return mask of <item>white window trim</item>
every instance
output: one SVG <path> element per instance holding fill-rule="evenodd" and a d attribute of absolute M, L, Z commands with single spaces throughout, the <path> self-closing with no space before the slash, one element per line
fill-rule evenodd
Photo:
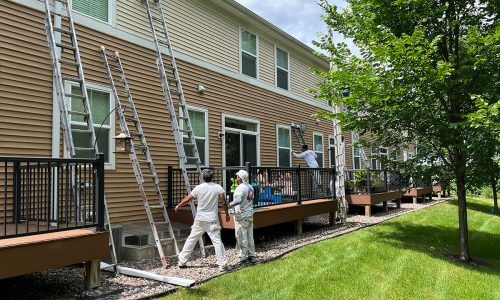
<path fill-rule="evenodd" d="M 115 135 L 115 101 L 114 96 L 112 91 L 109 87 L 91 83 L 86 82 L 87 89 L 95 90 L 108 93 L 109 95 L 110 106 L 110 111 L 113 110 L 109 115 L 108 118 L 110 122 L 109 129 L 109 158 L 109 163 L 105 163 L 105 170 L 115 170 L 116 165 L 115 154 L 115 143 L 113 139 Z M 78 86 L 78 83 L 74 82 L 65 81 L 65 91 L 67 94 L 71 94 L 71 86 Z M 67 157 L 66 147 L 64 147 L 64 156 Z M 71 109 L 71 100 L 68 104 L 68 109 Z M 94 129 L 101 124 L 94 124 Z M 108 126 L 103 125 L 104 129 Z M 78 121 L 73 123 L 78 124 Z"/>
<path fill-rule="evenodd" d="M 389 149 L 390 148 L 381 146 L 380 148 L 379 146 L 379 155 L 381 158 L 379 161 L 379 169 L 382 169 L 382 156 L 384 156 L 386 161 L 387 160 L 389 159 Z M 382 150 L 385 150 L 385 153 L 382 152 Z"/>
<path fill-rule="evenodd" d="M 328 155 L 329 160 L 329 165 L 334 168 L 335 168 L 335 163 L 334 161 L 330 161 L 331 160 L 330 149 L 333 148 L 335 152 L 335 141 L 334 143 L 330 143 L 330 140 L 336 138 L 332 135 L 328 135 L 328 151 L 329 157 Z M 335 156 L 334 154 L 334 160 L 335 158 L 336 154 Z"/>
<path fill-rule="evenodd" d="M 254 79 L 259 80 L 259 36 L 255 33 L 243 27 L 239 27 L 239 66 L 240 74 L 249 78 L 253 78 Z M 256 58 L 256 78 L 253 77 L 245 74 L 242 71 L 242 54 L 243 52 Z M 255 55 L 244 50 L 243 51 L 242 44 L 242 30 L 244 30 L 256 36 L 256 53 Z"/>
<path fill-rule="evenodd" d="M 224 137 L 226 132 L 226 118 L 230 118 L 248 122 L 257 124 L 256 132 L 252 131 L 237 129 L 232 129 L 228 130 L 242 133 L 255 134 L 257 142 L 257 164 L 260 166 L 260 129 L 260 120 L 231 114 L 222 113 L 221 118 L 222 116 L 222 132 Z M 222 158 L 223 166 L 226 167 L 225 150 L 225 139 L 223 136 L 222 142 Z"/>
<path fill-rule="evenodd" d="M 205 115 L 205 138 L 204 136 L 205 144 L 205 160 L 206 164 L 200 166 L 205 167 L 210 165 L 209 160 L 209 138 L 208 117 L 208 111 L 206 108 L 196 107 L 198 106 L 187 105 L 188 112 L 190 110 L 191 110 L 204 113 Z M 183 112 L 181 108 L 179 108 L 179 116 L 183 117 Z M 195 135 L 195 139 L 201 139 L 201 137 L 196 137 Z M 192 165 L 186 165 L 189 166 L 194 166 Z"/>
<path fill-rule="evenodd" d="M 108 20 L 107 22 L 94 17 L 78 11 L 72 8 L 72 13 L 78 14 L 79 15 L 101 23 L 110 25 L 114 27 L 116 26 L 116 17 L 115 19 L 116 13 L 116 0 L 108 0 Z"/>
<path fill-rule="evenodd" d="M 318 167 L 324 168 L 325 159 L 324 154 L 324 137 L 322 133 L 317 132 L 313 132 L 313 136 L 312 143 L 313 141 L 313 146 L 312 148 L 313 152 L 317 153 L 321 153 L 322 155 L 322 165 Z M 322 144 L 321 142 L 322 147 L 322 151 L 316 151 L 315 148 L 316 147 L 315 140 L 315 136 L 320 136 L 321 138 Z"/>
<path fill-rule="evenodd" d="M 275 46 L 275 86 L 281 89 L 288 91 L 290 90 L 290 52 L 285 50 L 281 47 L 278 47 L 276 44 Z M 287 72 L 287 85 L 288 89 L 284 89 L 278 86 L 278 82 L 277 80 L 278 74 L 277 70 L 278 68 Z M 278 49 L 279 49 L 284 52 L 287 53 L 287 61 L 288 69 L 284 69 L 284 68 L 278 66 L 277 62 L 278 58 L 277 60 Z"/>
<path fill-rule="evenodd" d="M 288 167 L 291 167 L 292 163 L 291 146 L 291 129 L 289 125 L 277 125 L 276 128 L 276 158 L 277 166 L 280 166 L 279 155 L 279 150 L 282 149 L 288 149 L 289 151 L 289 162 L 290 162 Z M 284 147 L 281 147 L 279 144 L 279 130 L 280 128 L 285 129 L 287 129 L 289 134 L 289 143 L 288 148 Z"/>

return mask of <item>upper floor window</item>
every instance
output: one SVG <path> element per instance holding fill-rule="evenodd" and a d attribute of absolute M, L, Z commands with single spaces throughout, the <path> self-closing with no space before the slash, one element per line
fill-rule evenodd
<path fill-rule="evenodd" d="M 109 23 L 111 22 L 111 5 L 113 0 L 72 0 L 72 8 L 73 10 L 91 17 L 104 22 Z"/>
<path fill-rule="evenodd" d="M 278 167 L 291 167 L 291 137 L 290 127 L 286 126 L 278 126 L 277 130 L 278 148 Z"/>
<path fill-rule="evenodd" d="M 361 169 L 361 161 L 360 148 L 356 147 L 353 147 L 353 169 L 357 170 Z"/>
<path fill-rule="evenodd" d="M 276 48 L 276 82 L 277 86 L 283 89 L 288 90 L 289 86 L 289 64 L 288 53 L 280 48 Z"/>
<path fill-rule="evenodd" d="M 257 78 L 257 36 L 254 34 L 244 29 L 241 29 L 241 69 L 242 73 L 253 78 Z"/>
<path fill-rule="evenodd" d="M 323 153 L 324 155 L 323 146 L 323 135 L 315 133 L 313 133 L 313 151 L 316 153 L 317 157 L 316 159 L 319 166 L 319 167 L 323 167 L 324 165 L 324 160 Z"/>

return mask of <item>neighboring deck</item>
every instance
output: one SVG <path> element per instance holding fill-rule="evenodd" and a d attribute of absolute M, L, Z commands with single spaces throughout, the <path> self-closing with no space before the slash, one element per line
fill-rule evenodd
<path fill-rule="evenodd" d="M 417 204 L 417 202 L 419 198 L 424 202 L 427 195 L 431 201 L 432 199 L 433 188 L 431 187 L 418 187 L 416 188 L 412 188 L 406 191 L 403 195 L 403 197 L 413 198 L 412 199 L 414 204 Z"/>
<path fill-rule="evenodd" d="M 346 194 L 346 199 L 350 205 L 357 205 L 364 206 L 365 210 L 365 216 L 370 217 L 371 215 L 371 206 L 378 203 L 383 203 L 384 211 L 387 211 L 388 207 L 387 202 L 390 201 L 395 201 L 397 204 L 397 208 L 401 208 L 401 204 L 402 192 L 400 191 L 389 191 L 385 192 L 370 194 Z"/>
<path fill-rule="evenodd" d="M 279 204 L 256 208 L 254 212 L 254 228 L 260 228 L 283 223 L 292 222 L 296 222 L 300 223 L 303 219 L 312 216 L 325 213 L 329 213 L 331 222 L 333 223 L 336 211 L 338 210 L 338 201 L 330 199 L 319 199 L 315 200 L 311 200 L 303 201 L 300 205 L 296 202 Z M 193 218 L 190 209 L 183 209 L 176 213 L 169 209 L 169 215 L 172 221 L 188 224 L 193 224 Z M 222 228 L 227 229 L 234 229 L 234 214 L 229 215 L 231 218 L 229 222 L 225 222 L 225 213 L 220 210 L 219 215 Z"/>
<path fill-rule="evenodd" d="M 108 232 L 95 232 L 89 229 L 74 229 L 63 231 L 55 232 L 17 237 L 12 238 L 0 239 L 0 261 L 3 265 L 0 269 L 0 279 L 17 276 L 21 275 L 84 262 L 89 262 L 109 256 L 108 239 Z M 13 227 L 7 225 L 8 231 L 11 231 Z"/>

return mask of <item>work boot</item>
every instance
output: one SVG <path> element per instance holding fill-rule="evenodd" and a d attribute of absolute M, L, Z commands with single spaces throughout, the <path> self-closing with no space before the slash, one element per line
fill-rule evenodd
<path fill-rule="evenodd" d="M 186 263 L 184 263 L 178 262 L 178 265 L 176 265 L 180 268 L 186 268 L 187 267 Z"/>
<path fill-rule="evenodd" d="M 252 264 L 257 262 L 257 261 L 256 257 L 252 256 L 249 256 L 247 260 L 249 263 L 253 263 Z"/>

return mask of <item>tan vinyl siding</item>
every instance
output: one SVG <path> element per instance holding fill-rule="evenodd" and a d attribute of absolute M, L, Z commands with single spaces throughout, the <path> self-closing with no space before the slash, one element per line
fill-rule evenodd
<path fill-rule="evenodd" d="M 259 79 L 264 82 L 271 85 L 275 86 L 275 51 L 274 44 L 267 40 L 259 36 Z"/>
<path fill-rule="evenodd" d="M 238 25 L 205 7 L 201 1 L 171 0 L 162 2 L 163 10 L 166 18 L 172 45 L 175 50 L 203 60 L 234 72 L 239 72 L 239 29 Z M 141 1 L 132 0 L 116 1 L 116 28 L 129 32 L 140 37 L 152 40 L 145 4 Z"/>
<path fill-rule="evenodd" d="M 317 101 L 320 103 L 326 104 L 324 100 L 315 100 L 313 94 L 308 91 L 308 89 L 317 86 L 315 85 L 323 80 L 319 77 L 311 72 L 310 68 L 312 64 L 309 63 L 303 59 L 291 53 L 289 58 L 290 62 L 290 91 L 294 94 L 307 99 Z"/>
<path fill-rule="evenodd" d="M 0 155 L 19 156 L 50 156 L 51 150 L 52 107 L 50 103 L 52 98 L 52 75 L 43 24 L 38 22 L 44 17 L 41 12 L 26 9 L 8 2 L 3 1 L 0 5 L 0 22 L 0 73 L 0 130 L 2 138 L 0 145 Z"/>
<path fill-rule="evenodd" d="M 43 23 L 43 14 L 9 2 L 1 2 L 0 7 L 0 22 L 4 29 L 0 34 L 3 42 L 0 46 L 1 64 L 0 91 L 1 95 L 0 128 L 11 130 L 6 143 L 0 144 L 0 155 L 34 155 L 51 156 L 52 76 Z M 286 125 L 292 122 L 306 122 L 309 127 L 305 134 L 306 142 L 311 143 L 313 131 L 323 133 L 325 138 L 332 133 L 332 121 L 322 121 L 316 124 L 311 116 L 318 109 L 298 101 L 179 60 L 178 65 L 187 101 L 191 105 L 208 109 L 208 122 L 209 164 L 215 166 L 220 166 L 222 162 L 222 144 L 216 135 L 221 130 L 222 114 L 237 115 L 260 120 L 260 149 L 261 165 L 276 166 L 276 125 Z M 89 83 L 108 86 L 107 78 L 101 61 L 99 49 L 102 44 L 111 51 L 119 51 L 131 90 L 159 177 L 162 190 L 166 194 L 167 165 L 178 166 L 178 158 L 158 75 L 153 51 L 95 31 L 82 26 L 76 26 L 86 79 Z M 128 155 L 116 153 L 115 170 L 106 170 L 106 194 L 112 222 L 117 223 L 145 220 L 145 213 Z M 197 92 L 197 84 L 204 84 L 206 91 L 203 96 Z M 5 31 L 7 21 L 20 26 Z M 302 159 L 293 159 L 293 165 L 306 165 Z M 298 150 L 299 146 L 292 135 L 292 148 Z M 38 111 L 36 116 L 27 115 L 27 111 Z M 328 155 L 325 153 L 325 165 L 328 165 Z M 27 48 L 20 48 L 13 45 L 23 45 Z M 118 123 L 115 131 L 119 132 Z"/>

